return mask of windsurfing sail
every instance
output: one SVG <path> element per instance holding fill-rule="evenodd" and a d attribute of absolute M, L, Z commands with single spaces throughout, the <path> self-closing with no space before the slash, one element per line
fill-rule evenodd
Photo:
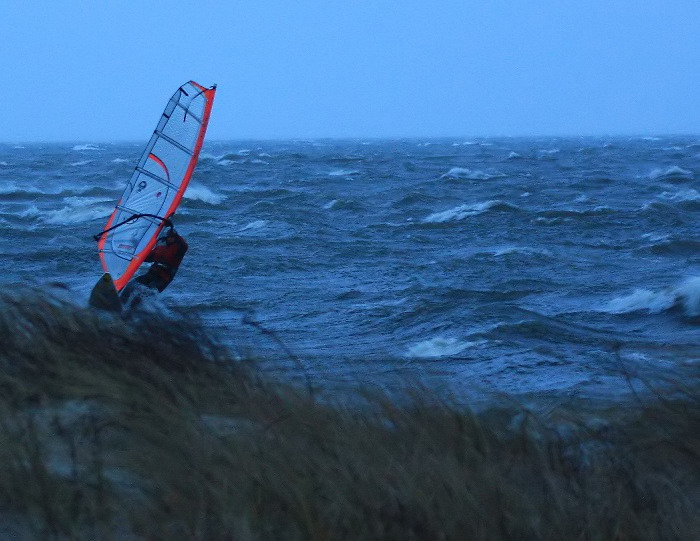
<path fill-rule="evenodd" d="M 156 244 L 159 234 L 179 205 L 196 165 L 204 139 L 217 85 L 206 88 L 193 81 L 181 85 L 170 99 L 153 134 L 103 232 L 95 236 L 102 266 L 111 275 L 118 292 L 127 284 Z"/>

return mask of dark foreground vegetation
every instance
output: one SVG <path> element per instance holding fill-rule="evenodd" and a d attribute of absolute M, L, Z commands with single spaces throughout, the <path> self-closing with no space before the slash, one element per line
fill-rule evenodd
<path fill-rule="evenodd" d="M 440 401 L 417 388 L 407 389 L 401 402 L 368 391 L 351 406 L 316 400 L 305 390 L 262 379 L 252 363 L 237 361 L 192 322 L 154 317 L 126 320 L 25 291 L 0 297 L 0 539 L 318 539 L 555 539 L 698 539 L 700 531 L 700 383 L 698 379 L 647 393 L 623 405 L 566 404 L 536 413 L 505 399 L 477 412 Z"/>

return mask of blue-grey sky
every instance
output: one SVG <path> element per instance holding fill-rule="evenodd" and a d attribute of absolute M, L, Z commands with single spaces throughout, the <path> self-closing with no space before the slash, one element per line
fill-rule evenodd
<path fill-rule="evenodd" d="M 209 139 L 434 136 L 671 134 L 700 133 L 700 2 L 696 0 L 461 0 L 373 0 L 63 1 L 3 0 L 0 4 L 0 80 L 5 96 L 0 129 L 1 141 L 94 141 L 145 140 L 150 135 L 165 103 L 178 86 L 189 79 L 218 88 L 208 135 Z"/>

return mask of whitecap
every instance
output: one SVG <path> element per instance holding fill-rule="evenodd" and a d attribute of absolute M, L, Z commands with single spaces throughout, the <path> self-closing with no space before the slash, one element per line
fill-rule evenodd
<path fill-rule="evenodd" d="M 20 218 L 30 218 L 35 217 L 40 215 L 41 213 L 38 208 L 34 205 L 30 205 L 28 208 L 22 211 L 17 214 Z"/>
<path fill-rule="evenodd" d="M 519 254 L 533 256 L 541 256 L 552 257 L 552 253 L 545 249 L 541 249 L 524 246 L 505 246 L 501 247 L 494 247 L 490 252 L 496 257 L 500 257 L 515 254 Z"/>
<path fill-rule="evenodd" d="M 680 202 L 687 201 L 695 201 L 700 200 L 700 192 L 694 189 L 688 189 L 684 190 L 681 190 L 677 192 L 664 192 L 659 196 L 663 199 Z"/>
<path fill-rule="evenodd" d="M 665 169 L 659 169 L 661 168 L 654 169 L 649 175 L 650 180 L 668 179 L 674 179 L 691 180 L 693 177 L 693 172 L 682 168 L 678 166 L 672 166 Z"/>
<path fill-rule="evenodd" d="M 653 233 L 645 233 L 647 234 L 643 234 L 641 238 L 653 242 L 664 242 L 669 240 L 669 235 L 665 234 Z"/>
<path fill-rule="evenodd" d="M 431 214 L 423 220 L 426 223 L 441 223 L 459 221 L 471 216 L 479 215 L 495 207 L 501 207 L 505 206 L 509 208 L 518 208 L 498 200 L 491 200 L 489 201 L 473 204 L 466 204 L 444 211 Z"/>
<path fill-rule="evenodd" d="M 19 191 L 23 191 L 17 185 L 16 183 L 12 182 L 2 181 L 4 182 L 0 182 L 0 194 L 7 195 L 12 194 Z"/>
<path fill-rule="evenodd" d="M 478 180 L 488 180 L 494 178 L 500 178 L 506 176 L 499 172 L 487 172 L 479 170 L 472 170 L 460 167 L 454 167 L 444 174 L 440 176 L 441 179 L 455 179 Z"/>
<path fill-rule="evenodd" d="M 254 230 L 258 230 L 263 228 L 267 225 L 267 221 L 265 220 L 256 220 L 254 221 L 249 223 L 239 230 L 239 232 Z"/>
<path fill-rule="evenodd" d="M 224 159 L 217 161 L 217 164 L 221 166 L 227 166 L 240 162 L 236 161 L 227 159 Z"/>
<path fill-rule="evenodd" d="M 616 298 L 607 303 L 603 311 L 618 314 L 644 310 L 654 314 L 662 312 L 669 309 L 674 305 L 676 298 L 673 291 L 668 290 L 657 292 L 644 289 L 637 289 L 631 293 L 622 297 Z"/>
<path fill-rule="evenodd" d="M 654 314 L 660 313 L 679 305 L 687 317 L 700 317 L 700 277 L 688 277 L 677 286 L 671 287 L 658 291 L 652 291 L 644 289 L 638 289 L 628 295 L 614 299 L 607 304 L 603 311 L 614 313 L 625 313 L 644 310 Z"/>
<path fill-rule="evenodd" d="M 130 160 L 122 158 L 116 158 L 112 160 L 112 163 L 126 163 L 130 161 Z"/>
<path fill-rule="evenodd" d="M 328 173 L 328 176 L 334 176 L 332 177 L 343 176 L 350 176 L 359 174 L 359 171 L 353 170 L 340 169 L 338 170 L 334 170 Z"/>
<path fill-rule="evenodd" d="M 70 205 L 61 209 L 53 211 L 43 212 L 40 218 L 44 223 L 58 225 L 67 225 L 85 222 L 107 217 L 112 209 L 105 207 L 87 207 Z"/>
<path fill-rule="evenodd" d="M 337 198 L 323 205 L 323 208 L 327 210 L 332 209 L 338 202 Z"/>
<path fill-rule="evenodd" d="M 700 316 L 700 277 L 692 277 L 687 279 L 677 287 L 675 291 L 677 298 L 681 304 L 686 315 L 692 317 Z"/>
<path fill-rule="evenodd" d="M 94 144 L 85 144 L 81 145 L 75 145 L 73 148 L 74 151 L 93 151 L 102 150 L 100 147 Z"/>
<path fill-rule="evenodd" d="M 4 161 L 0 161 L 0 166 L 6 166 L 10 165 L 8 163 Z"/>
<path fill-rule="evenodd" d="M 511 160 L 521 159 L 522 157 L 522 155 L 516 152 L 510 152 L 508 156 L 508 159 Z"/>
<path fill-rule="evenodd" d="M 214 192 L 207 187 L 196 183 L 191 183 L 187 188 L 184 195 L 185 198 L 191 200 L 198 200 L 209 204 L 216 205 L 221 204 L 226 199 L 226 195 L 219 194 Z"/>
<path fill-rule="evenodd" d="M 70 163 L 70 166 L 74 167 L 78 167 L 90 164 L 93 161 L 91 160 L 83 160 L 79 161 Z"/>
<path fill-rule="evenodd" d="M 454 338 L 449 338 L 439 337 L 423 341 L 409 348 L 407 356 L 412 358 L 425 359 L 447 357 L 459 354 L 466 349 L 475 344 L 472 342 L 467 342 L 459 341 Z"/>
<path fill-rule="evenodd" d="M 107 203 L 112 202 L 112 199 L 108 197 L 98 197 L 76 196 L 68 196 L 63 199 L 63 202 L 73 207 L 84 207 L 88 205 L 93 205 L 99 203 Z"/>

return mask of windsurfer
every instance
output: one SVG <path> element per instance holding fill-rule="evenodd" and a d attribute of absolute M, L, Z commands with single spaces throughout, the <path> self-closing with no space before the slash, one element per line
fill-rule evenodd
<path fill-rule="evenodd" d="M 171 225 L 166 235 L 158 240 L 157 244 L 144 261 L 153 263 L 146 273 L 137 277 L 125 288 L 121 295 L 122 302 L 128 302 L 137 283 L 153 289 L 157 289 L 160 293 L 170 284 L 176 273 L 188 248 L 188 244 L 183 237 L 178 234 Z"/>
<path fill-rule="evenodd" d="M 136 278 L 135 281 L 148 287 L 156 289 L 161 292 L 168 286 L 173 279 L 181 263 L 188 248 L 188 245 L 184 238 L 177 233 L 171 226 L 164 239 L 160 239 L 156 246 L 146 258 L 145 261 L 154 263 L 147 272 L 147 273 Z"/>

